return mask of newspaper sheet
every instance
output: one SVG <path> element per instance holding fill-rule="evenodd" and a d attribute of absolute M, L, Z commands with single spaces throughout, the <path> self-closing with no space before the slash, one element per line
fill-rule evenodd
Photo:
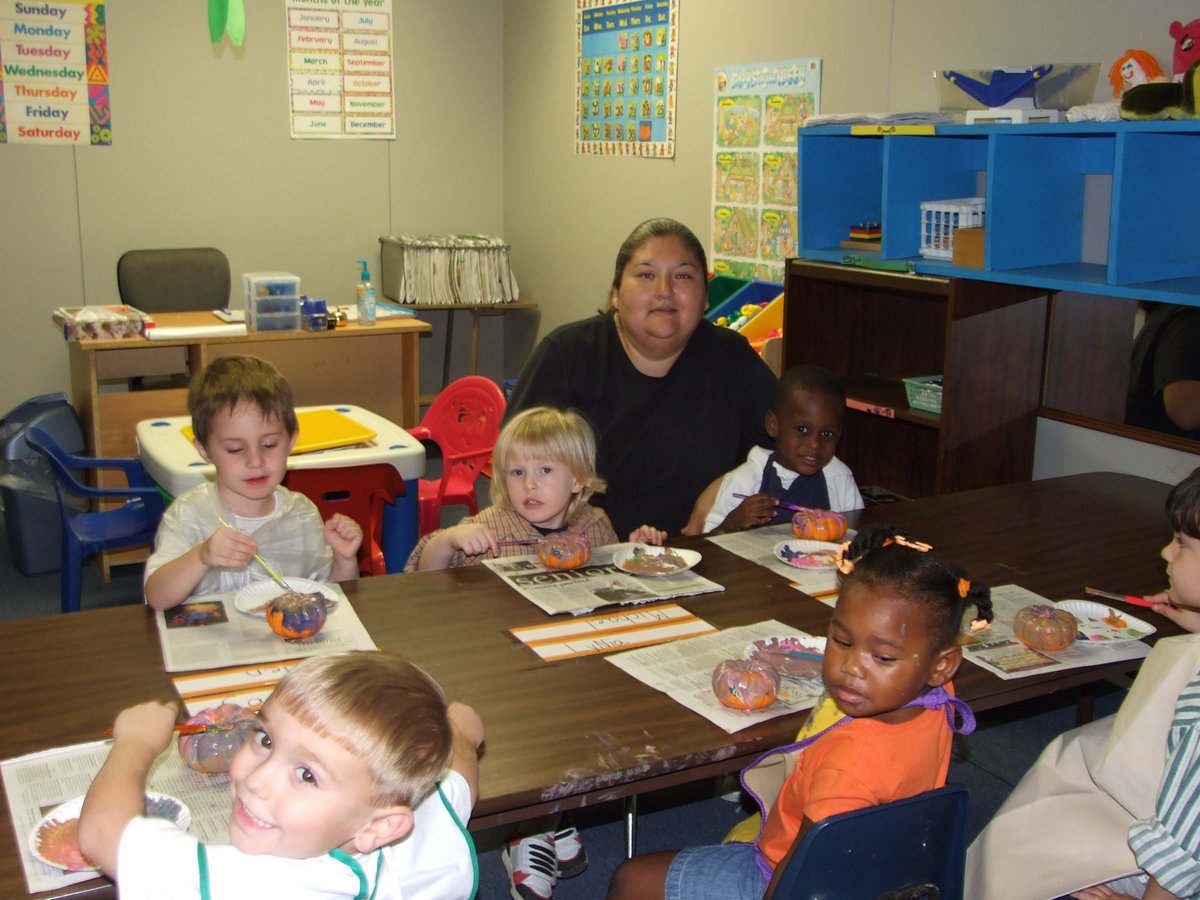
<path fill-rule="evenodd" d="M 272 632 L 262 617 L 240 612 L 234 604 L 234 592 L 210 594 L 191 599 L 182 605 L 156 614 L 165 672 L 175 672 L 290 660 L 346 650 L 376 650 L 375 645 L 339 586 L 331 584 L 323 588 L 325 595 L 338 601 L 329 611 L 325 626 L 312 638 L 297 641 L 285 640 Z"/>
<path fill-rule="evenodd" d="M 484 564 L 516 591 L 548 614 L 569 613 L 573 615 L 584 614 L 602 606 L 645 603 L 651 601 L 721 591 L 725 588 L 688 570 L 668 575 L 642 576 L 631 574 L 613 564 L 613 553 L 636 545 L 626 543 L 594 548 L 588 565 L 568 570 L 549 570 L 540 563 L 536 554 L 483 560 Z"/>
<path fill-rule="evenodd" d="M 1149 653 L 1150 647 L 1143 641 L 1137 640 L 1120 643 L 1099 643 L 1079 639 L 1067 649 L 1057 651 L 1039 651 L 1025 646 L 1014 636 L 1013 623 L 1017 612 L 1024 607 L 1033 604 L 1053 605 L 1051 601 L 1033 592 L 1014 584 L 993 587 L 991 593 L 995 616 L 992 626 L 981 632 L 970 634 L 968 626 L 963 629 L 963 657 L 1002 679 L 1009 680 L 1028 675 L 1143 658 Z M 974 610 L 967 610 L 967 618 L 974 616 Z"/>
<path fill-rule="evenodd" d="M 44 815 L 63 803 L 85 794 L 112 747 L 111 741 L 101 741 L 44 751 L 0 762 L 0 771 L 29 889 L 33 893 L 64 887 L 97 877 L 95 872 L 68 873 L 43 863 L 31 854 L 31 837 Z M 229 843 L 228 822 L 231 807 L 228 775 L 206 775 L 186 767 L 173 743 L 154 763 L 147 784 L 147 790 L 176 797 L 189 808 L 192 819 L 190 832 L 206 842 Z"/>
<path fill-rule="evenodd" d="M 814 571 L 807 571 L 788 564 L 775 555 L 774 548 L 780 543 L 794 538 L 790 523 L 777 525 L 724 534 L 709 536 L 708 540 L 736 555 L 769 569 L 790 581 L 793 588 L 822 601 L 831 607 L 836 604 L 837 590 L 837 570 L 832 568 Z M 854 536 L 851 530 L 846 539 Z"/>
<path fill-rule="evenodd" d="M 737 627 L 684 640 L 611 654 L 606 659 L 627 673 L 709 720 L 730 734 L 766 720 L 811 708 L 824 690 L 821 680 L 782 678 L 779 697 L 776 702 L 761 710 L 741 711 L 725 707 L 716 699 L 712 687 L 712 674 L 718 664 L 727 659 L 745 658 L 755 641 L 779 637 L 799 636 L 822 642 L 774 619 Z"/>

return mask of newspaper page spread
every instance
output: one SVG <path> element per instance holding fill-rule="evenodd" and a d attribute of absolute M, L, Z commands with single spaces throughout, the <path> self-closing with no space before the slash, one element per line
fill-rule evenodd
<path fill-rule="evenodd" d="M 1031 604 L 1054 605 L 1047 599 L 1014 583 L 991 588 L 995 618 L 990 627 L 978 633 L 970 633 L 968 620 L 976 615 L 973 609 L 967 610 L 963 630 L 963 657 L 1002 679 L 1009 680 L 1028 675 L 1143 658 L 1149 653 L 1150 648 L 1144 641 L 1134 640 L 1118 643 L 1099 643 L 1079 639 L 1068 648 L 1058 651 L 1035 650 L 1024 645 L 1015 636 L 1013 624 L 1017 611 Z"/>
<path fill-rule="evenodd" d="M 744 711 L 728 708 L 717 701 L 712 688 L 713 671 L 723 660 L 746 658 L 755 641 L 781 637 L 799 637 L 818 642 L 822 641 L 773 619 L 688 639 L 611 654 L 606 659 L 627 673 L 709 720 L 730 734 L 769 719 L 806 710 L 812 707 L 823 691 L 822 679 L 803 679 L 781 678 L 779 696 L 775 703 L 761 710 Z"/>
<path fill-rule="evenodd" d="M 61 804 L 85 794 L 112 747 L 111 741 L 101 741 L 44 751 L 0 762 L 0 771 L 29 889 L 33 893 L 59 888 L 98 877 L 96 872 L 68 873 L 40 861 L 32 854 L 31 839 L 43 816 Z M 213 843 L 229 843 L 230 788 L 228 775 L 207 775 L 186 767 L 173 742 L 152 766 L 146 790 L 176 797 L 188 807 L 192 821 L 189 831 L 203 841 Z"/>
<path fill-rule="evenodd" d="M 779 525 L 709 536 L 708 540 L 736 555 L 770 570 L 789 580 L 793 588 L 822 601 L 831 607 L 836 604 L 837 590 L 837 574 L 835 568 L 808 571 L 788 564 L 776 555 L 775 548 L 779 543 L 795 538 L 790 522 Z M 852 530 L 844 539 L 848 540 L 854 535 Z"/>
<path fill-rule="evenodd" d="M 634 604 L 724 590 L 723 586 L 697 575 L 689 570 L 667 575 L 642 576 L 629 573 L 613 564 L 613 553 L 634 545 L 616 544 L 594 549 L 589 563 L 574 570 L 550 570 L 541 564 L 536 555 L 517 556 L 483 560 L 483 564 L 524 597 L 549 614 L 568 613 L 578 616 L 603 606 L 622 604 Z"/>
<path fill-rule="evenodd" d="M 346 650 L 376 650 L 375 645 L 339 585 L 329 584 L 322 588 L 326 596 L 338 602 L 329 610 L 325 626 L 315 637 L 302 640 L 286 640 L 272 632 L 262 616 L 245 613 L 235 608 L 235 592 L 209 594 L 189 599 L 184 605 L 157 613 L 158 630 L 166 673 L 297 659 Z"/>

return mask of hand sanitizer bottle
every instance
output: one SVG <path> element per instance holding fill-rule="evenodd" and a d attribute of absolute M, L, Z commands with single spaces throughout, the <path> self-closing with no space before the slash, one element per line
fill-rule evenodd
<path fill-rule="evenodd" d="M 361 265 L 360 281 L 356 287 L 356 297 L 358 322 L 360 326 L 374 326 L 376 322 L 376 298 L 375 291 L 371 283 L 368 266 L 365 260 L 356 261 Z"/>

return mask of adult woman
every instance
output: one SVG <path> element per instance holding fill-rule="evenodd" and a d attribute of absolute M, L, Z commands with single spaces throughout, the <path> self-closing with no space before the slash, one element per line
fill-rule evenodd
<path fill-rule="evenodd" d="M 520 377 L 509 403 L 507 416 L 536 404 L 575 408 L 587 416 L 596 429 L 599 447 L 598 470 L 608 483 L 608 490 L 591 501 L 606 510 L 618 534 L 628 534 L 643 521 L 677 534 L 684 528 L 697 497 L 712 481 L 741 462 L 752 445 L 771 446 L 764 427 L 776 377 L 741 336 L 706 322 L 707 260 L 702 244 L 684 224 L 660 217 L 643 222 L 629 235 L 618 252 L 607 310 L 597 316 L 560 327 L 539 343 Z"/>

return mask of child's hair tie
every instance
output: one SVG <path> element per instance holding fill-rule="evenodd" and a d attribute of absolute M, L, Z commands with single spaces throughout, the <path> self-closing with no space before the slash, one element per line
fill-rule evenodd
<path fill-rule="evenodd" d="M 897 534 L 892 538 L 885 542 L 884 546 L 892 542 L 900 546 L 909 548 L 923 553 L 931 550 L 933 545 L 910 539 L 902 535 Z"/>
<path fill-rule="evenodd" d="M 957 587 L 960 598 L 965 599 L 968 597 L 971 587 L 970 581 L 964 578 L 960 578 L 958 581 Z"/>
<path fill-rule="evenodd" d="M 846 541 L 841 544 L 838 552 L 836 562 L 836 567 L 839 573 L 843 575 L 849 575 L 853 572 L 855 565 L 855 560 L 850 559 L 846 556 L 851 545 L 851 541 Z"/>

